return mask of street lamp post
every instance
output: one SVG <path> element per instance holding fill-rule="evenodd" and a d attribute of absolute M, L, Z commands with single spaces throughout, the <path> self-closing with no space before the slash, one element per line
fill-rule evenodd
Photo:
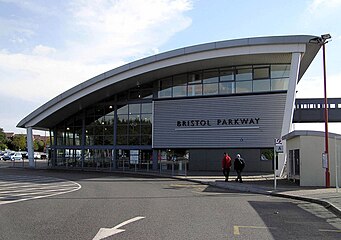
<path fill-rule="evenodd" d="M 328 127 L 328 104 L 327 97 L 326 76 L 326 69 L 325 48 L 325 44 L 328 43 L 328 39 L 332 39 L 330 34 L 323 34 L 325 35 L 321 35 L 321 37 L 314 38 L 309 42 L 314 42 L 322 46 L 323 58 L 323 69 L 324 89 L 324 107 L 325 137 L 325 154 L 327 162 L 326 166 L 325 175 L 325 184 L 326 188 L 330 188 L 330 171 L 329 169 L 330 165 L 329 154 Z"/>

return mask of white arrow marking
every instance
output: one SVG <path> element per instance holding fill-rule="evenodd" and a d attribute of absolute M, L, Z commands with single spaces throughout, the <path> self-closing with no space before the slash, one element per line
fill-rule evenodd
<path fill-rule="evenodd" d="M 119 228 L 130 223 L 146 218 L 144 217 L 136 217 L 129 220 L 125 221 L 118 225 L 112 228 L 100 228 L 100 229 L 96 235 L 93 239 L 94 240 L 100 240 L 108 237 L 125 231 L 124 229 L 117 229 Z"/>

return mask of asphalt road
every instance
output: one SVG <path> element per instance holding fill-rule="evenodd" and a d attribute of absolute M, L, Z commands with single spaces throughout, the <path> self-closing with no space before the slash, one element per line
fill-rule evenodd
<path fill-rule="evenodd" d="M 36 171 L 21 169 L 1 168 L 0 173 L 0 240 L 33 239 L 37 240 L 44 239 L 85 239 L 89 240 L 100 239 L 149 239 L 160 239 L 164 240 L 173 239 L 254 239 L 341 239 L 341 220 L 319 205 L 297 201 L 254 194 L 221 190 L 209 186 L 166 178 L 157 178 L 128 175 L 99 173 L 52 171 L 42 170 Z M 38 175 L 40 179 L 49 179 L 49 181 L 35 180 Z M 21 201 L 8 202 L 19 197 Z M 73 183 L 81 186 L 78 190 Z M 18 187 L 25 184 L 25 188 Z"/>

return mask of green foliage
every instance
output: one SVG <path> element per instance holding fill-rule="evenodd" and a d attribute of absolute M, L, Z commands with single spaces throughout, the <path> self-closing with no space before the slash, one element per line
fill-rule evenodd
<path fill-rule="evenodd" d="M 25 135 L 21 134 L 17 134 L 13 136 L 12 145 L 12 150 L 18 151 L 21 150 L 25 150 L 26 148 L 26 139 Z"/>
<path fill-rule="evenodd" d="M 41 140 L 34 140 L 34 150 L 39 152 L 43 152 L 45 148 L 45 143 Z"/>
<path fill-rule="evenodd" d="M 7 147 L 7 142 L 6 135 L 3 130 L 4 129 L 0 128 L 0 150 L 5 150 Z"/>

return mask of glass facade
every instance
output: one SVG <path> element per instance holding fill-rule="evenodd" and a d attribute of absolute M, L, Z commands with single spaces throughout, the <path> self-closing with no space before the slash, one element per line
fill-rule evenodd
<path fill-rule="evenodd" d="M 286 91 L 288 86 L 290 69 L 290 64 L 281 64 L 269 65 L 256 65 L 238 66 L 209 69 L 170 76 L 166 78 L 156 80 L 151 83 L 141 85 L 113 95 L 82 110 L 53 127 L 50 132 L 51 140 L 51 162 L 53 167 L 109 169 L 138 167 L 140 169 L 149 169 L 152 163 L 152 152 L 153 99 L 192 97 L 241 94 L 250 94 L 262 92 Z"/>
<path fill-rule="evenodd" d="M 267 65 L 254 65 L 240 66 L 221 68 L 198 71 L 179 75 L 175 75 L 158 81 L 158 98 L 169 98 L 186 97 L 230 94 L 253 93 L 260 92 L 283 91 L 287 90 L 288 86 L 290 69 L 290 64 L 269 64 Z"/>

